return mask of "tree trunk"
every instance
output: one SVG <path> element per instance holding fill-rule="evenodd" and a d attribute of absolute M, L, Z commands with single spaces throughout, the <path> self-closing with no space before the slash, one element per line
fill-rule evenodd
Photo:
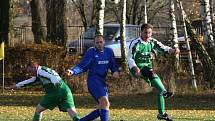
<path fill-rule="evenodd" d="M 61 46 L 65 46 L 67 38 L 67 32 L 66 19 L 65 15 L 66 5 L 66 0 L 60 0 L 62 1 L 56 0 L 47 0 L 47 40 L 52 42 L 53 43 Z"/>
<path fill-rule="evenodd" d="M 178 48 L 178 36 L 177 31 L 176 20 L 174 12 L 175 11 L 174 8 L 174 1 L 172 0 L 170 0 L 170 13 L 171 25 L 172 39 L 174 48 Z M 175 91 L 176 86 L 175 85 L 175 79 L 177 78 L 175 72 L 178 72 L 179 66 L 179 55 L 176 55 L 174 59 L 173 57 L 172 63 L 173 61 L 173 69 L 174 73 L 173 71 L 172 76 L 170 82 L 171 90 L 174 91 Z"/>
<path fill-rule="evenodd" d="M 55 24 L 56 26 L 56 22 L 55 18 L 56 14 L 54 11 L 54 0 L 46 0 L 46 5 L 47 17 L 46 21 L 47 29 L 47 42 L 50 42 L 56 39 L 54 37 L 56 28 Z"/>
<path fill-rule="evenodd" d="M 14 21 L 15 11 L 15 7 L 16 1 L 12 0 L 9 0 L 9 6 L 10 4 L 9 13 L 9 29 L 8 38 L 8 42 L 6 43 L 9 47 L 10 46 L 14 45 L 14 35 L 15 37 L 14 32 Z"/>
<path fill-rule="evenodd" d="M 56 16 L 56 40 L 58 45 L 62 46 L 66 46 L 67 38 L 68 38 L 67 31 L 67 27 L 66 12 L 66 6 L 67 0 L 58 0 L 56 1 L 57 5 L 55 8 L 55 12 L 57 13 Z"/>
<path fill-rule="evenodd" d="M 45 39 L 45 30 L 42 26 L 42 17 L 40 7 L 41 9 L 40 5 L 41 7 L 39 0 L 31 0 L 30 3 L 31 8 L 32 20 L 32 30 L 34 37 L 34 42 L 37 44 L 41 44 L 43 40 L 44 41 Z"/>
<path fill-rule="evenodd" d="M 215 64 L 215 42 L 213 37 L 212 22 L 210 7 L 210 3 L 209 5 L 210 0 L 203 0 L 201 1 L 204 9 L 203 11 L 203 15 L 202 17 L 204 21 L 203 20 L 203 25 L 205 36 L 206 41 L 208 44 L 208 52 L 210 56 L 211 57 L 214 64 Z"/>
<path fill-rule="evenodd" d="M 194 46 L 197 52 L 198 56 L 199 56 L 203 66 L 204 72 L 204 79 L 208 82 L 210 83 L 211 88 L 213 88 L 215 81 L 215 65 L 213 63 L 211 58 L 207 52 L 204 46 L 205 45 L 202 45 L 198 39 L 197 35 L 195 34 L 194 30 L 191 25 L 191 24 L 187 17 L 185 20 L 188 34 L 190 37 L 195 46 Z"/>
<path fill-rule="evenodd" d="M 180 2 L 177 0 L 177 4 L 182 16 L 183 25 L 184 31 L 184 35 L 186 43 L 188 54 L 188 60 L 191 72 L 192 80 L 192 85 L 195 90 L 197 90 L 196 77 L 195 75 L 193 63 L 191 50 L 190 47 L 190 43 L 189 43 L 187 31 L 186 26 L 185 20 L 186 16 L 185 12 L 183 8 L 181 0 Z"/>
<path fill-rule="evenodd" d="M 103 35 L 103 30 L 104 26 L 103 28 L 104 24 L 104 12 L 105 4 L 105 0 L 99 0 L 98 3 L 98 7 L 97 7 L 99 11 L 98 17 L 97 18 L 96 33 L 96 34 L 100 34 Z"/>
<path fill-rule="evenodd" d="M 147 0 L 144 0 L 144 23 L 147 23 Z"/>
<path fill-rule="evenodd" d="M 8 45 L 9 42 L 8 41 L 9 23 L 9 6 L 10 0 L 1 0 L 0 3 L 0 45 L 4 40 L 7 45 Z"/>
<path fill-rule="evenodd" d="M 126 49 L 127 51 L 126 46 L 126 37 L 125 32 L 126 28 L 125 23 L 126 25 L 126 0 L 121 0 L 122 6 L 123 6 L 122 8 L 122 12 L 120 26 L 120 36 L 121 40 L 120 38 L 121 50 L 121 57 L 122 67 L 123 71 L 128 71 L 127 62 L 127 53 Z"/>

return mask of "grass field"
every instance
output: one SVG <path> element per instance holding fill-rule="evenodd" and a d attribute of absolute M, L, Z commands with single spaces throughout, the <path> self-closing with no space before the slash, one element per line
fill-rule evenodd
<path fill-rule="evenodd" d="M 215 121 L 215 94 L 196 94 L 192 95 L 176 95 L 170 99 L 166 100 L 166 107 L 167 111 L 172 117 L 175 121 Z M 110 96 L 111 107 L 110 116 L 110 120 L 127 121 L 156 121 L 157 110 L 156 105 L 156 98 L 154 92 L 149 94 L 129 95 L 120 95 Z M 31 120 L 35 109 L 35 107 L 41 98 L 42 94 L 40 93 L 28 93 L 24 92 L 24 93 L 20 92 L 14 93 L 10 93 L 0 94 L 0 121 L 26 121 Z M 95 108 L 96 104 L 94 100 L 90 96 L 76 95 L 74 97 L 76 102 L 76 106 L 80 116 L 84 116 Z M 43 121 L 69 121 L 70 119 L 67 113 L 58 112 L 58 108 L 56 108 L 52 111 L 46 111 L 43 116 Z"/>

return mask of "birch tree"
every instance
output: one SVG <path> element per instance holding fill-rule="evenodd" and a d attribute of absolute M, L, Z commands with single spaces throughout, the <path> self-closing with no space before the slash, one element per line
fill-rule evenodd
<path fill-rule="evenodd" d="M 203 9 L 201 10 L 203 10 L 202 14 L 203 24 L 203 29 L 205 37 L 204 36 L 205 40 L 203 40 L 207 42 L 208 50 L 208 52 L 211 57 L 214 64 L 215 64 L 215 42 L 213 36 L 212 24 L 210 23 L 212 23 L 212 19 L 210 13 L 211 15 L 210 8 L 209 0 L 201 0 L 201 4 Z"/>
<path fill-rule="evenodd" d="M 188 34 L 190 37 L 198 55 L 199 56 L 203 66 L 204 77 L 205 81 L 207 81 L 209 83 L 211 88 L 213 88 L 215 83 L 215 64 L 213 62 L 211 57 L 212 57 L 214 56 L 210 56 L 204 46 L 198 39 L 199 39 L 196 33 L 191 25 L 191 23 L 187 17 L 186 16 L 185 20 Z M 205 3 L 201 3 L 202 6 Z M 200 12 L 203 13 L 203 11 Z"/>
<path fill-rule="evenodd" d="M 144 23 L 148 23 L 147 16 L 147 0 L 144 0 Z"/>
<path fill-rule="evenodd" d="M 171 21 L 171 25 L 172 39 L 174 48 L 178 48 L 178 37 L 176 24 L 176 20 L 174 12 L 175 12 L 174 1 L 175 0 L 169 0 L 170 4 L 170 13 L 169 11 Z M 174 59 L 172 60 L 173 64 L 173 71 L 178 71 L 179 67 L 179 55 L 176 55 Z M 172 73 L 170 81 L 171 87 L 174 92 L 175 88 L 174 90 L 175 87 L 175 81 L 174 81 L 176 77 L 174 76 L 177 76 L 173 73 Z"/>
<path fill-rule="evenodd" d="M 181 1 L 177 0 L 177 5 L 181 13 L 183 23 L 184 35 L 186 43 L 188 54 L 188 60 L 190 68 L 190 70 L 192 78 L 192 85 L 195 90 L 197 90 L 196 77 L 195 75 L 193 63 L 191 50 L 190 48 L 190 44 L 188 38 L 187 30 L 185 21 L 186 15 L 183 8 L 182 3 Z"/>
<path fill-rule="evenodd" d="M 120 36 L 121 40 L 120 38 L 121 48 L 121 52 L 122 62 L 122 66 L 123 70 L 126 70 L 124 71 L 128 70 L 127 67 L 127 58 L 126 43 L 126 34 L 125 36 L 126 26 L 125 28 L 126 24 L 126 0 L 121 0 L 122 6 L 122 13 L 121 17 L 120 30 Z"/>
<path fill-rule="evenodd" d="M 103 30 L 104 26 L 103 28 L 104 24 L 104 14 L 105 4 L 105 0 L 98 0 L 98 7 L 99 13 L 97 19 L 96 30 L 96 34 L 100 34 L 103 35 Z"/>
<path fill-rule="evenodd" d="M 201 0 L 201 4 L 203 9 L 202 9 L 203 11 L 201 16 L 203 20 L 203 26 L 205 34 L 205 38 L 208 43 L 208 46 L 209 48 L 215 46 L 215 45 L 212 33 L 212 26 L 211 22 L 212 23 L 210 8 L 209 0 Z"/>

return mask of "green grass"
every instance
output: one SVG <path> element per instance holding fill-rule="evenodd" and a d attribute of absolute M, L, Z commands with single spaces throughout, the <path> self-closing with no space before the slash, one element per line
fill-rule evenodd
<path fill-rule="evenodd" d="M 166 107 L 168 114 L 172 116 L 175 121 L 215 121 L 215 94 L 209 94 L 205 95 L 199 94 L 193 95 L 175 95 L 173 98 L 166 100 Z M 110 116 L 110 120 L 114 120 L 137 121 L 156 121 L 157 110 L 156 105 L 156 98 L 154 92 L 149 94 L 131 95 L 120 95 L 110 96 L 111 107 Z M 16 93 L 10 93 L 0 94 L 0 121 L 26 121 L 31 120 L 35 109 L 35 107 L 43 95 L 40 93 L 25 93 L 18 92 Z M 96 103 L 90 96 L 76 95 L 74 96 L 76 103 L 77 111 L 79 112 L 80 116 L 84 116 L 95 108 L 96 108 Z M 57 107 L 52 111 L 46 111 L 43 116 L 43 121 L 69 121 L 70 119 L 67 113 L 60 112 Z"/>

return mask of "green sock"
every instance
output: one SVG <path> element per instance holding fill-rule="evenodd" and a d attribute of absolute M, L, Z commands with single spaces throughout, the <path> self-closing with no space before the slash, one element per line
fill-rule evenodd
<path fill-rule="evenodd" d="M 158 110 L 159 114 L 163 114 L 165 111 L 165 103 L 163 95 L 158 94 L 158 98 L 157 96 L 158 100 L 157 98 L 158 104 Z"/>
<path fill-rule="evenodd" d="M 80 119 L 81 118 L 77 115 L 73 117 L 73 121 L 79 121 Z"/>
<path fill-rule="evenodd" d="M 157 103 L 158 109 L 159 114 L 163 114 L 165 111 L 165 101 L 163 95 L 164 90 L 165 92 L 165 88 L 160 79 L 157 75 L 152 81 L 151 79 L 151 82 L 152 86 L 156 88 L 156 90 L 157 88 L 159 92 L 157 96 L 157 102 L 158 104 Z"/>
<path fill-rule="evenodd" d="M 33 119 L 33 121 L 41 121 L 42 117 L 42 113 L 35 112 Z"/>

